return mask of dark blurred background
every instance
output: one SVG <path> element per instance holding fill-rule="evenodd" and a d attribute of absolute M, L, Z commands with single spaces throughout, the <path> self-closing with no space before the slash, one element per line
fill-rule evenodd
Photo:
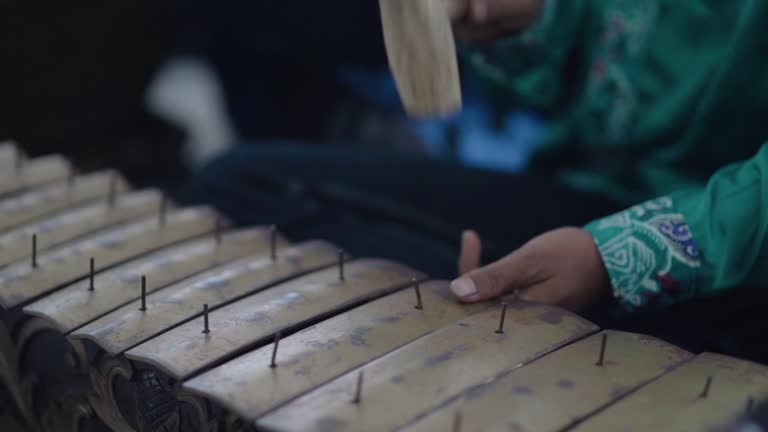
<path fill-rule="evenodd" d="M 259 145 L 279 139 L 297 140 L 312 145 L 378 146 L 507 171 L 520 170 L 538 131 L 536 119 L 519 112 L 503 117 L 491 114 L 483 101 L 473 93 L 471 77 L 467 77 L 468 108 L 456 119 L 413 122 L 404 116 L 387 70 L 376 1 L 355 0 L 272 2 L 225 0 L 219 2 L 124 0 L 106 2 L 75 0 L 63 3 L 43 0 L 0 1 L 0 138 L 15 138 L 31 156 L 60 151 L 73 159 L 82 170 L 117 166 L 138 186 L 155 185 L 176 189 L 188 174 L 214 155 L 236 145 Z"/>

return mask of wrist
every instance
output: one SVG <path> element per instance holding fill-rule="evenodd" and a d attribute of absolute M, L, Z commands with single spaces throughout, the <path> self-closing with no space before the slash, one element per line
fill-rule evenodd
<path fill-rule="evenodd" d="M 611 216 L 590 223 L 585 228 L 592 235 L 607 273 L 614 297 L 628 310 L 654 306 L 667 306 L 696 296 L 698 273 L 701 264 L 697 245 L 693 239 L 683 215 L 678 212 L 670 198 L 665 197 L 647 202 Z"/>

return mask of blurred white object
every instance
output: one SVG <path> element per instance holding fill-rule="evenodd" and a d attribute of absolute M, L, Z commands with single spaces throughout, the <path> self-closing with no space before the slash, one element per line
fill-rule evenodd
<path fill-rule="evenodd" d="M 185 148 L 185 159 L 192 168 L 197 167 L 212 157 L 230 148 L 236 140 L 236 133 L 226 113 L 223 92 L 215 74 L 208 64 L 195 58 L 177 57 L 168 61 L 157 74 L 147 93 L 147 104 L 150 111 L 183 129 L 187 136 Z"/>

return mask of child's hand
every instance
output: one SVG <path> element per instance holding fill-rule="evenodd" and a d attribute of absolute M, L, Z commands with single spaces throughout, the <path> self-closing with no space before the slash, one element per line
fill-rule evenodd
<path fill-rule="evenodd" d="M 503 36 L 507 34 L 523 30 L 530 26 L 536 21 L 545 0 L 447 0 L 451 14 L 457 21 L 456 32 L 458 37 L 473 41 L 489 40 Z"/>
<path fill-rule="evenodd" d="M 580 310 L 610 293 L 610 283 L 600 255 L 591 235 L 582 229 L 574 228 L 560 228 L 535 238 L 509 255 L 494 263 L 480 268 L 481 242 L 479 236 L 473 231 L 466 231 L 462 238 L 462 249 L 459 261 L 459 273 L 463 275 L 451 283 L 451 289 L 460 300 L 466 302 L 477 302 L 516 292 L 520 300 L 558 305 L 573 310 Z"/>

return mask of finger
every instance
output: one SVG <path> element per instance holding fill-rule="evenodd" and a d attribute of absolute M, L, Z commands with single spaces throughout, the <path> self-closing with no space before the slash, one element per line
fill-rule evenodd
<path fill-rule="evenodd" d="M 461 251 L 458 264 L 460 276 L 479 267 L 481 263 L 482 245 L 479 235 L 475 231 L 467 230 L 462 233 L 461 247 Z"/>
<path fill-rule="evenodd" d="M 514 289 L 523 289 L 536 283 L 535 274 L 535 268 L 527 264 L 528 260 L 521 249 L 502 259 L 484 267 L 469 272 L 451 283 L 451 291 L 463 302 L 477 302 L 495 298 Z"/>

